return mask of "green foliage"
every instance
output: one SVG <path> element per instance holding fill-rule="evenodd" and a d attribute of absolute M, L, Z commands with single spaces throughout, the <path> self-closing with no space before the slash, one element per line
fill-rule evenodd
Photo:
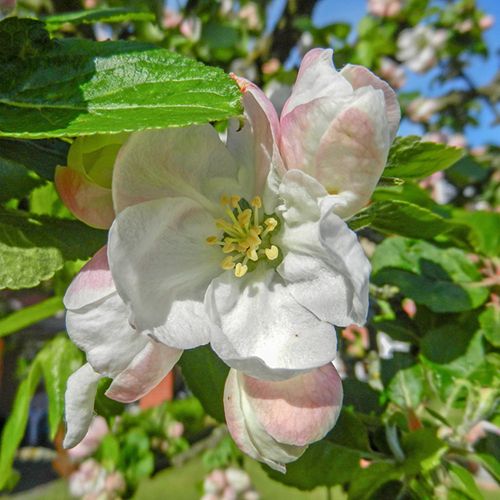
<path fill-rule="evenodd" d="M 464 154 L 462 149 L 448 146 L 431 142 L 422 142 L 418 136 L 409 136 L 405 137 L 398 137 L 394 142 L 391 148 L 384 175 L 401 178 L 407 180 L 416 180 L 425 178 L 435 172 L 446 169 L 457 162 Z"/>
<path fill-rule="evenodd" d="M 90 9 L 82 11 L 64 13 L 48 16 L 43 19 L 48 30 L 52 31 L 58 29 L 67 23 L 76 24 L 110 23 L 119 23 L 127 21 L 154 21 L 155 17 L 153 13 L 149 11 L 136 9 L 128 7 L 111 7 L 109 8 L 104 8 Z"/>
<path fill-rule="evenodd" d="M 64 393 L 68 376 L 81 365 L 81 354 L 74 344 L 67 338 L 63 336 L 59 336 L 46 344 L 39 352 L 30 365 L 24 378 L 18 388 L 12 410 L 2 432 L 0 448 L 0 490 L 13 486 L 12 481 L 13 473 L 12 466 L 16 451 L 23 437 L 28 420 L 30 402 L 42 378 L 49 398 L 49 419 L 50 435 L 53 439 L 63 417 Z"/>
<path fill-rule="evenodd" d="M 225 382 L 229 369 L 214 353 L 209 346 L 203 346 L 197 348 L 184 351 L 180 361 L 180 365 L 184 376 L 191 391 L 199 399 L 207 413 L 219 421 L 224 423 L 223 395 Z"/>
<path fill-rule="evenodd" d="M 366 208 L 362 210 L 349 220 L 349 226 L 354 230 L 359 230 L 365 227 L 370 227 L 384 234 L 395 234 L 414 238 L 431 239 L 442 234 L 455 230 L 456 226 L 451 222 L 425 208 L 420 207 L 412 203 L 400 200 L 382 201 L 375 202 Z"/>
<path fill-rule="evenodd" d="M 386 239 L 377 249 L 372 261 L 374 282 L 379 285 L 387 283 L 397 286 L 405 296 L 412 298 L 416 302 L 424 305 L 436 312 L 456 312 L 465 311 L 476 308 L 485 302 L 488 296 L 488 289 L 480 285 L 481 275 L 474 265 L 463 251 L 456 248 L 442 249 L 427 242 L 397 237 Z"/>
<path fill-rule="evenodd" d="M 23 138 L 41 138 L 117 132 L 172 126 L 180 126 L 224 119 L 241 113 L 239 89 L 233 81 L 221 71 L 151 45 L 135 42 L 97 42 L 81 39 L 59 39 L 53 41 L 52 46 L 33 56 L 19 57 L 14 52 L 0 70 L 0 135 Z M 0 33 L 4 33 L 16 20 L 10 20 L 6 29 L 4 21 L 0 22 Z M 31 33 L 28 29 L 25 36 L 30 40 Z"/>
<path fill-rule="evenodd" d="M 26 307 L 12 313 L 6 317 L 0 319 L 0 337 L 4 337 L 42 320 L 50 317 L 64 309 L 61 297 L 56 296 L 44 300 L 34 305 Z"/>
<path fill-rule="evenodd" d="M 0 258 L 3 264 L 0 268 L 0 288 L 8 288 L 15 289 L 33 287 L 42 281 L 52 277 L 57 270 L 61 269 L 66 260 L 87 259 L 97 251 L 106 242 L 106 233 L 89 227 L 77 221 L 60 219 L 46 216 L 35 216 L 20 211 L 4 210 L 0 209 Z"/>

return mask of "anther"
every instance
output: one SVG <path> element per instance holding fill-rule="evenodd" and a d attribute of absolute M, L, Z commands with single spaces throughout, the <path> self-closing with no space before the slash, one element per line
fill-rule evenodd
<path fill-rule="evenodd" d="M 277 227 L 278 223 L 276 219 L 272 217 L 268 217 L 264 222 L 268 231 L 270 232 L 274 230 Z"/>
<path fill-rule="evenodd" d="M 266 256 L 270 261 L 274 260 L 278 257 L 279 251 L 277 246 L 276 245 L 272 245 L 270 248 L 266 248 L 265 251 Z"/>
<path fill-rule="evenodd" d="M 233 258 L 232 256 L 228 256 L 222 260 L 221 265 L 222 269 L 226 270 L 230 270 L 234 268 L 235 266 L 234 261 L 233 263 Z"/>
<path fill-rule="evenodd" d="M 257 196 L 253 198 L 251 202 L 251 206 L 255 208 L 261 208 L 262 206 L 262 202 L 260 197 L 258 196 Z"/>
<path fill-rule="evenodd" d="M 258 260 L 258 256 L 257 252 L 255 248 L 253 248 L 248 250 L 247 250 L 246 254 L 249 259 L 255 262 Z"/>
<path fill-rule="evenodd" d="M 218 242 L 218 238 L 215 236 L 210 236 L 206 238 L 206 243 L 210 245 L 216 245 Z"/>
<path fill-rule="evenodd" d="M 243 212 L 238 215 L 238 220 L 239 224 L 243 227 L 246 227 L 249 223 L 251 219 L 252 211 L 249 209 L 245 209 Z"/>
<path fill-rule="evenodd" d="M 234 196 L 231 196 L 230 201 L 232 207 L 235 208 L 237 207 L 239 202 L 241 199 L 241 197 L 236 195 L 232 195 Z"/>
<path fill-rule="evenodd" d="M 230 205 L 229 204 L 230 202 L 230 198 L 226 195 L 222 195 L 220 198 L 220 202 L 222 206 Z"/>
<path fill-rule="evenodd" d="M 235 276 L 239 278 L 243 277 L 247 272 L 248 270 L 248 266 L 240 263 L 237 263 L 235 267 L 234 272 Z"/>

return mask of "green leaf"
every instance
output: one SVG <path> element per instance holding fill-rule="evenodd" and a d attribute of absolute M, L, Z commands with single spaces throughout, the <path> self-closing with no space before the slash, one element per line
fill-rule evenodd
<path fill-rule="evenodd" d="M 479 319 L 480 324 L 483 332 L 486 338 L 492 345 L 496 347 L 500 347 L 500 307 L 493 303 L 486 306 L 485 310 L 480 314 Z"/>
<path fill-rule="evenodd" d="M 418 180 L 426 177 L 437 171 L 446 169 L 457 162 L 464 154 L 462 149 L 431 142 L 421 142 L 418 136 L 397 137 L 390 150 L 387 165 L 384 171 L 384 176 L 399 177 L 397 178 Z"/>
<path fill-rule="evenodd" d="M 31 19 L 21 19 L 14 17 L 8 17 L 0 22 L 0 61 L 8 61 L 6 60 L 17 58 L 22 60 L 28 57 L 33 57 L 44 51 L 49 49 L 52 43 L 43 23 L 37 20 Z"/>
<path fill-rule="evenodd" d="M 349 490 L 349 500 L 370 500 L 378 489 L 386 483 L 400 478 L 402 474 L 394 464 L 385 462 L 378 462 L 372 464 L 368 467 L 361 470 L 356 475 L 355 479 L 351 484 Z"/>
<path fill-rule="evenodd" d="M 5 317 L 0 319 L 0 337 L 4 337 L 49 317 L 64 309 L 61 297 L 51 297 L 31 306 L 29 306 L 14 312 Z"/>
<path fill-rule="evenodd" d="M 53 180 L 56 165 L 66 165 L 66 161 L 69 145 L 67 142 L 58 139 L 40 140 L 22 140 L 0 139 L 0 167 L 3 165 L 19 168 L 22 173 L 26 169 L 35 171 L 40 177 L 49 180 Z"/>
<path fill-rule="evenodd" d="M 61 268 L 66 260 L 87 259 L 106 243 L 106 232 L 90 228 L 79 221 L 59 219 L 45 216 L 35 216 L 19 211 L 12 211 L 0 210 L 0 289 L 5 288 L 15 289 L 32 287 L 53 276 L 56 271 Z"/>
<path fill-rule="evenodd" d="M 341 412 L 339 418 L 331 432 L 328 434 L 327 439 L 331 442 L 340 446 L 356 450 L 365 451 L 371 451 L 369 442 L 368 433 L 364 425 L 361 420 L 350 408 L 344 407 Z"/>
<path fill-rule="evenodd" d="M 406 458 L 402 465 L 402 468 L 406 475 L 416 475 L 423 472 L 429 472 L 440 464 L 441 458 L 447 449 L 447 444 L 436 436 L 436 429 L 427 428 L 423 428 L 404 435 L 402 439 L 402 447 Z"/>
<path fill-rule="evenodd" d="M 352 230 L 358 230 L 367 226 L 385 234 L 394 234 L 416 238 L 431 239 L 439 235 L 455 229 L 454 224 L 427 209 L 405 201 L 398 200 L 396 201 L 383 201 L 375 202 L 359 212 L 347 222 Z"/>
<path fill-rule="evenodd" d="M 461 466 L 454 463 L 450 463 L 448 467 L 453 483 L 453 487 L 459 491 L 465 493 L 467 497 L 473 500 L 485 500 L 481 492 L 475 482 L 474 478 L 470 472 Z"/>
<path fill-rule="evenodd" d="M 30 402 L 40 381 L 41 375 L 41 369 L 39 361 L 35 359 L 30 368 L 26 377 L 20 384 L 18 388 L 11 412 L 3 429 L 2 434 L 0 448 L 0 490 L 6 487 L 11 475 L 11 469 L 17 449 L 23 438 L 28 420 Z"/>
<path fill-rule="evenodd" d="M 387 239 L 378 246 L 372 260 L 373 272 L 373 280 L 376 285 L 389 284 L 397 286 L 405 296 L 413 299 L 417 303 L 425 305 L 435 312 L 460 312 L 476 308 L 485 302 L 489 295 L 488 289 L 479 285 L 482 276 L 464 252 L 456 248 L 441 249 L 427 242 L 407 239 L 399 237 L 395 237 Z"/>
<path fill-rule="evenodd" d="M 500 253 L 500 213 L 492 212 L 476 211 L 472 212 L 464 210 L 457 209 L 453 211 L 453 220 L 457 221 L 469 227 L 470 231 L 469 239 L 474 248 L 477 252 L 490 257 L 497 257 Z"/>
<path fill-rule="evenodd" d="M 0 135 L 23 138 L 55 137 L 117 132 L 187 125 L 225 119 L 241 113 L 240 92 L 235 82 L 220 69 L 207 66 L 188 58 L 148 44 L 125 41 L 96 42 L 77 38 L 54 40 L 52 48 L 34 57 L 12 59 L 0 66 Z M 0 34 L 3 26 L 0 22 Z"/>
<path fill-rule="evenodd" d="M 420 345 L 422 354 L 430 361 L 441 364 L 447 364 L 465 354 L 474 335 L 478 327 L 475 312 L 472 317 L 456 318 L 450 317 L 445 324 L 439 326 L 428 330 L 423 337 Z"/>
<path fill-rule="evenodd" d="M 421 365 L 414 365 L 414 366 L 400 371 L 394 376 L 387 389 L 387 394 L 390 400 L 402 408 L 416 408 L 422 401 L 424 390 L 424 373 Z"/>
<path fill-rule="evenodd" d="M 330 486 L 347 483 L 359 474 L 359 461 L 362 455 L 361 452 L 340 446 L 332 443 L 326 440 L 323 440 L 312 444 L 298 460 L 287 465 L 287 471 L 285 475 L 263 466 L 268 474 L 271 478 L 284 484 L 298 488 L 301 490 L 311 490 L 318 486 Z"/>
<path fill-rule="evenodd" d="M 82 354 L 74 344 L 65 336 L 59 336 L 49 343 L 39 354 L 40 364 L 42 370 L 45 388 L 48 398 L 49 435 L 51 440 L 54 439 L 62 420 L 64 412 L 64 398 L 68 377 L 77 369 L 82 365 Z"/>
<path fill-rule="evenodd" d="M 378 413 L 381 411 L 381 407 L 379 403 L 379 393 L 373 389 L 366 383 L 354 378 L 348 378 L 343 381 L 343 386 L 344 396 L 343 403 L 344 407 L 351 406 L 359 412 L 368 414 L 373 413 Z"/>
<path fill-rule="evenodd" d="M 184 376 L 190 389 L 193 393 L 200 401 L 208 414 L 221 422 L 225 421 L 223 405 L 223 395 L 225 382 L 229 369 L 214 353 L 209 346 L 203 346 L 195 349 L 185 350 L 180 360 L 180 365 Z"/>
<path fill-rule="evenodd" d="M 55 30 L 67 23 L 76 24 L 110 23 L 117 23 L 133 21 L 154 21 L 156 16 L 151 12 L 128 7 L 112 7 L 110 8 L 104 8 L 90 9 L 82 11 L 70 12 L 48 16 L 43 19 L 49 30 Z"/>
<path fill-rule="evenodd" d="M 474 458 L 480 461 L 480 462 L 492 475 L 496 480 L 496 481 L 500 482 L 500 463 L 494 456 L 482 453 L 474 454 Z"/>
<path fill-rule="evenodd" d="M 97 388 L 94 406 L 96 413 L 108 419 L 115 416 L 122 414 L 125 408 L 124 404 L 114 400 L 108 398 L 105 394 L 111 384 L 112 379 L 107 377 L 100 380 Z"/>
<path fill-rule="evenodd" d="M 0 202 L 4 202 L 13 199 L 20 199 L 24 197 L 35 188 L 44 184 L 44 181 L 40 179 L 34 174 L 23 167 L 18 166 L 12 162 L 1 157 L 2 153 L 0 149 Z"/>

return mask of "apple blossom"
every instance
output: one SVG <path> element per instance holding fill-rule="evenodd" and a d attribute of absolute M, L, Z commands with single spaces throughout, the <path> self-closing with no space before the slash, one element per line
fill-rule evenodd
<path fill-rule="evenodd" d="M 78 138 L 74 141 L 69 150 L 67 162 L 67 167 L 57 166 L 55 173 L 55 183 L 59 194 L 64 203 L 76 217 L 91 226 L 103 229 L 109 228 L 114 218 L 111 190 L 111 181 L 113 166 L 118 151 L 129 135 L 127 132 L 119 134 L 87 136 Z"/>
<path fill-rule="evenodd" d="M 437 51 L 442 48 L 448 36 L 446 30 L 440 29 L 436 30 L 424 25 L 417 25 L 416 27 L 404 29 L 400 34 L 397 41 L 398 47 L 398 51 L 397 55 L 398 59 L 404 63 L 413 71 L 418 73 L 422 73 L 433 67 L 437 62 Z"/>
<path fill-rule="evenodd" d="M 379 71 L 380 76 L 384 79 L 394 88 L 398 89 L 405 85 L 406 81 L 406 77 L 404 69 L 402 65 L 400 65 L 393 60 L 384 56 L 381 60 Z"/>
<path fill-rule="evenodd" d="M 442 104 L 439 99 L 419 97 L 411 101 L 406 110 L 408 117 L 412 120 L 416 122 L 420 122 L 425 123 L 429 121 L 432 116 L 442 108 Z"/>
<path fill-rule="evenodd" d="M 367 203 L 385 166 L 389 149 L 399 127 L 400 110 L 395 93 L 387 84 L 362 66 L 348 65 L 338 73 L 332 62 L 332 50 L 313 49 L 303 59 L 292 94 L 285 104 L 280 118 L 281 132 L 280 151 L 288 169 L 300 169 L 317 179 L 332 196 L 331 200 L 336 206 L 334 212 L 344 218 L 350 217 Z"/>
<path fill-rule="evenodd" d="M 368 11 L 372 14 L 381 17 L 393 17 L 397 15 L 401 10 L 403 2 L 402 0 L 368 0 Z"/>
<path fill-rule="evenodd" d="M 114 165 L 112 188 L 115 219 L 109 233 L 108 250 L 100 250 L 70 287 L 65 298 L 69 336 L 87 353 L 88 363 L 69 379 L 66 406 L 68 431 L 64 445 L 71 446 L 84 436 L 90 420 L 97 382 L 103 375 L 114 379 L 107 394 L 116 400 L 131 401 L 153 386 L 176 361 L 182 350 L 210 343 L 214 351 L 232 368 L 226 384 L 225 409 L 230 432 L 244 451 L 279 470 L 328 432 L 338 417 L 342 396 L 341 382 L 331 362 L 336 356 L 335 326 L 364 323 L 367 314 L 369 263 L 356 237 L 343 220 L 367 203 L 380 175 L 399 122 L 399 108 L 392 88 L 364 68 L 350 65 L 338 73 L 331 62 L 331 50 L 314 49 L 305 56 L 295 86 L 280 119 L 267 97 L 253 83 L 234 77 L 241 88 L 245 114 L 244 121 L 231 120 L 225 144 L 211 125 L 135 132 L 121 148 Z M 267 418 L 272 414 L 283 424 L 279 430 Z"/>

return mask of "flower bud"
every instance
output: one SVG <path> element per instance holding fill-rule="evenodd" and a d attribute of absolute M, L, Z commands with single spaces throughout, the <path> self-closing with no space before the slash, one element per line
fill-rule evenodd
<path fill-rule="evenodd" d="M 91 226 L 103 229 L 109 228 L 115 216 L 112 202 L 111 181 L 114 163 L 119 150 L 122 145 L 128 137 L 127 133 L 120 134 L 87 136 L 77 138 L 70 147 L 67 160 L 68 164 L 66 167 L 57 166 L 55 176 L 55 181 L 57 189 L 64 203 L 76 217 Z"/>
<path fill-rule="evenodd" d="M 400 118 L 400 111 L 395 93 L 387 84 L 364 67 L 348 65 L 339 72 L 334 68 L 331 50 L 313 49 L 303 59 L 292 94 L 285 104 L 281 117 L 281 137 L 280 150 L 288 169 L 301 169 L 321 182 L 328 192 L 337 197 L 336 214 L 345 218 L 350 217 L 367 203 L 385 166 L 389 149 L 398 127 Z"/>
<path fill-rule="evenodd" d="M 342 399 L 342 387 L 340 378 L 332 363 L 284 381 L 266 381 L 247 376 L 241 372 L 231 369 L 226 382 L 224 397 L 225 416 L 229 431 L 239 448 L 253 458 L 265 463 L 274 469 L 283 472 L 287 471 L 284 464 L 294 461 L 302 455 L 309 444 L 323 438 L 335 424 L 340 411 Z"/>

